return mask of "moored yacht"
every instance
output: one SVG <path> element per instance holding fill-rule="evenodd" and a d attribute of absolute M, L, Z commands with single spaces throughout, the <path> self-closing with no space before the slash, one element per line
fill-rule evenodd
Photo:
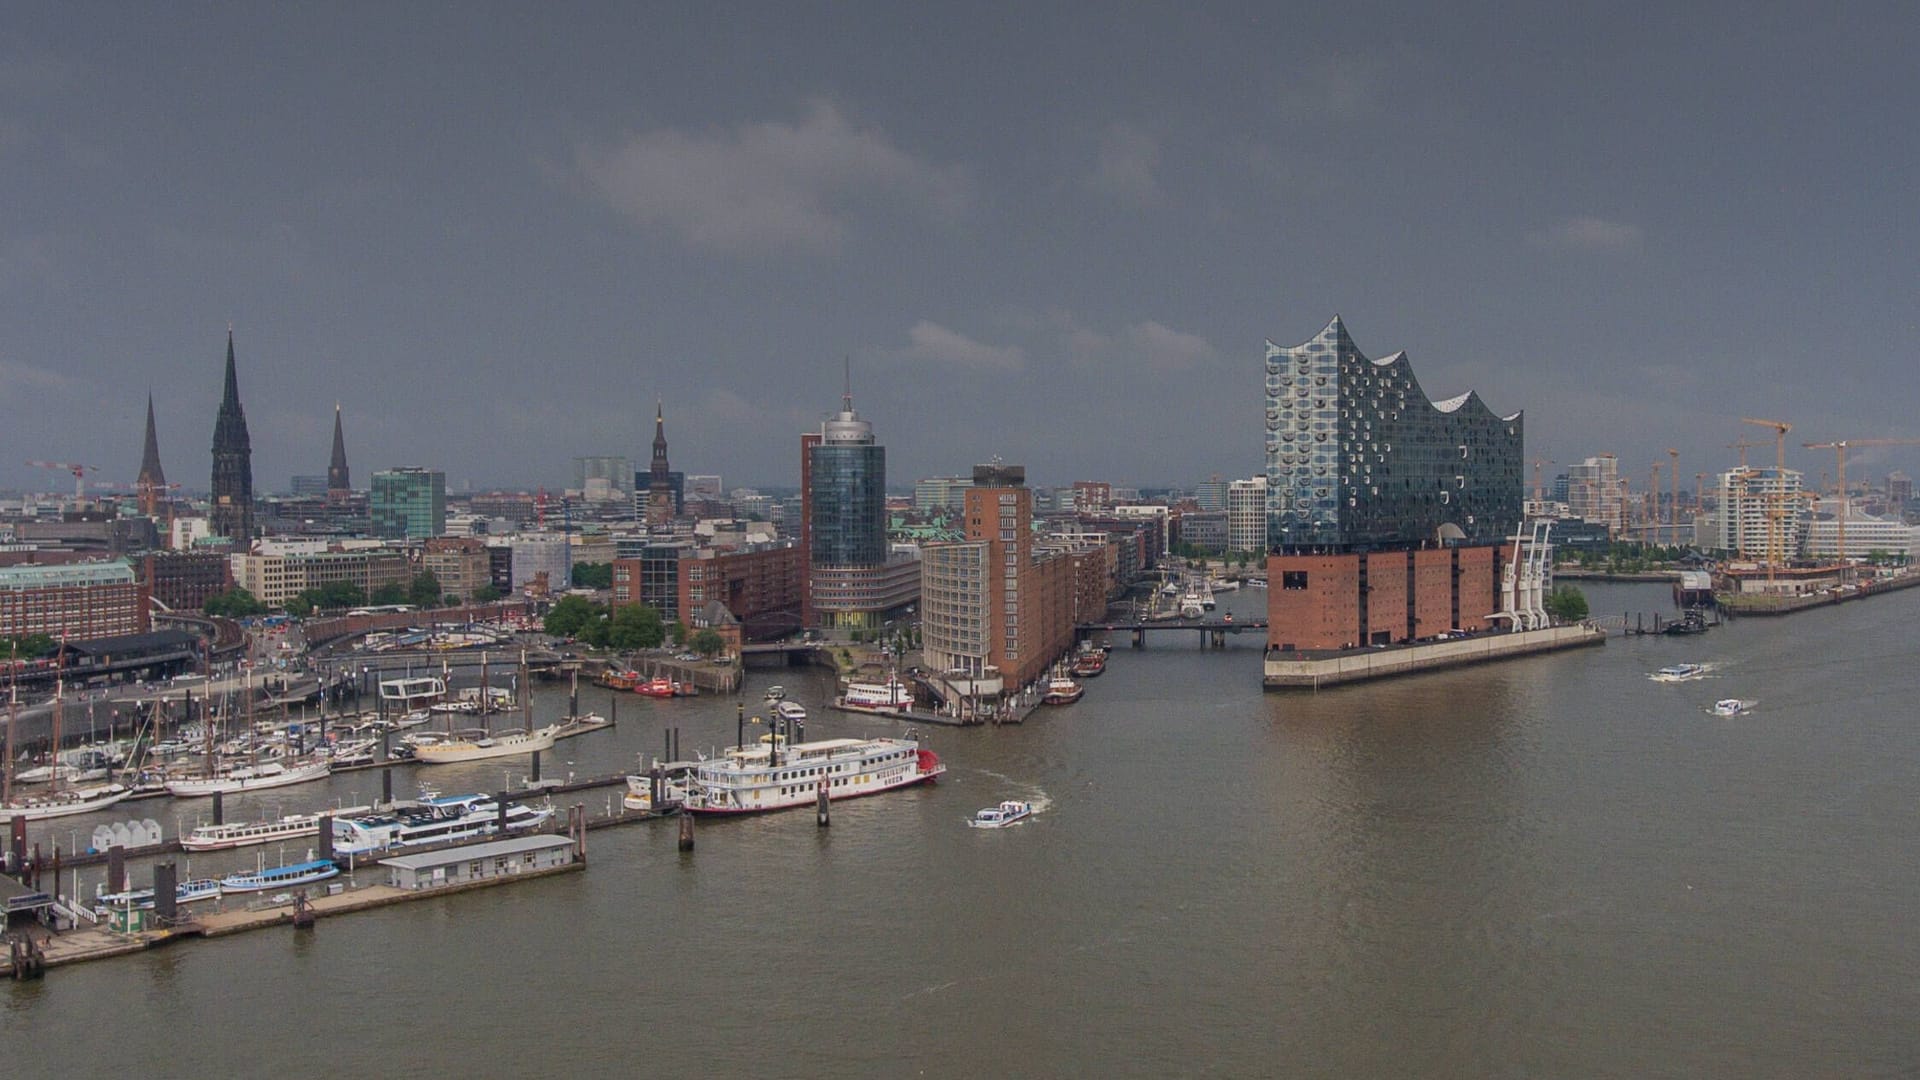
<path fill-rule="evenodd" d="M 258 790 L 293 785 L 327 778 L 331 771 L 331 762 L 324 758 L 287 763 L 269 761 L 254 765 L 243 765 L 210 777 L 176 779 L 168 781 L 167 790 L 176 797 L 186 798 Z"/>
<path fill-rule="evenodd" d="M 413 746 L 413 759 L 423 764 L 450 764 L 518 755 L 551 749 L 555 740 L 557 727 L 550 725 L 533 731 L 521 729 L 492 732 L 478 730 L 459 732 L 432 738 L 421 736 Z"/>
<path fill-rule="evenodd" d="M 300 886 L 328 879 L 340 875 L 339 867 L 332 862 L 324 860 L 309 860 L 303 862 L 230 875 L 220 880 L 219 886 L 223 893 L 256 892 Z"/>

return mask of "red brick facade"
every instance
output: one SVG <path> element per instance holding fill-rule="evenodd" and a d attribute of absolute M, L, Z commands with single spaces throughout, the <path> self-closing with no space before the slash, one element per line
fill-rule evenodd
<path fill-rule="evenodd" d="M 1481 631 L 1498 625 L 1488 617 L 1498 609 L 1498 577 L 1510 550 L 1490 545 L 1326 555 L 1271 555 L 1268 560 L 1268 647 L 1299 650 L 1336 650 L 1430 638 L 1448 630 Z"/>

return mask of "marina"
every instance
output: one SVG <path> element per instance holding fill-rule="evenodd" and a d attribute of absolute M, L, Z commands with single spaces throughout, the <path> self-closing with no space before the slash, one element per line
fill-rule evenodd
<path fill-rule="evenodd" d="M 84 1037 L 96 1006 L 125 1013 L 137 1032 L 215 1069 L 246 1070 L 251 1051 L 187 1035 L 149 995 L 219 996 L 228 1023 L 266 1026 L 282 1011 L 272 1001 L 324 977 L 354 981 L 376 957 L 384 991 L 411 1002 L 423 1023 L 511 1006 L 530 1022 L 622 1023 L 626 1002 L 603 994 L 549 1001 L 489 983 L 501 962 L 558 965 L 593 983 L 624 978 L 631 959 L 610 954 L 602 931 L 655 917 L 672 932 L 643 935 L 656 963 L 684 972 L 679 993 L 654 1004 L 660 1024 L 713 1024 L 724 1070 L 750 1069 L 753 1019 L 713 1008 L 766 962 L 765 941 L 798 943 L 807 964 L 862 946 L 900 956 L 896 969 L 804 987 L 767 984 L 766 1004 L 836 1034 L 882 1022 L 970 1072 L 1127 1073 L 1207 1016 L 1244 1030 L 1208 1052 L 1214 1072 L 1255 1076 L 1279 1054 L 1308 1055 L 1343 1076 L 1394 1071 L 1358 1017 L 1414 1016 L 1402 1029 L 1461 1074 L 1485 1075 L 1496 1061 L 1532 1060 L 1542 1074 L 1583 1075 L 1597 1062 L 1712 1072 L 1704 1030 L 1777 1057 L 1783 1074 L 1818 1074 L 1821 1039 L 1892 1047 L 1875 1009 L 1851 1019 L 1808 1018 L 1802 996 L 1766 980 L 1793 919 L 1778 898 L 1849 913 L 1813 930 L 1818 947 L 1859 954 L 1859 977 L 1893 990 L 1880 1007 L 1903 1011 L 1911 997 L 1893 977 L 1913 951 L 1896 927 L 1912 882 L 1900 795 L 1920 748 L 1898 718 L 1862 715 L 1836 727 L 1821 707 L 1837 693 L 1894 693 L 1886 647 L 1812 655 L 1785 623 L 1751 620 L 1690 642 L 1678 658 L 1663 637 L 1616 639 L 1604 650 L 1445 670 L 1326 695 L 1265 695 L 1225 672 L 1258 669 L 1258 647 L 1199 650 L 1178 637 L 1114 655 L 1096 695 L 1016 729 L 938 729 L 929 736 L 948 771 L 938 783 L 838 804 L 828 830 L 803 813 L 701 823 L 696 853 L 678 849 L 675 820 L 637 813 L 594 837 L 591 872 L 513 877 L 516 888 L 462 887 L 447 904 L 409 904 L 378 862 L 307 888 L 351 887 L 310 898 L 318 931 L 294 933 L 295 908 L 259 893 L 196 904 L 199 932 L 171 934 L 166 949 L 92 927 L 47 942 L 49 958 L 87 943 L 123 954 L 111 963 L 57 964 L 42 984 L 17 986 L 8 1034 L 35 1040 Z M 578 769 L 614 782 L 554 801 L 617 824 L 641 746 L 660 753 L 663 724 L 680 727 L 689 760 L 735 742 L 736 704 L 754 712 L 763 691 L 750 683 L 744 700 L 706 697 L 574 742 Z M 290 1047 L 324 1055 L 326 1069 L 535 1067 L 535 1060 L 455 1045 L 423 1051 L 416 1036 L 341 1000 L 315 1002 L 327 1035 L 293 1033 Z M 1082 996 L 1081 1032 L 1013 1023 L 993 1048 L 953 1032 L 951 1010 L 991 1011 L 1009 993 Z M 1740 697 L 1767 700 L 1765 724 L 1717 721 L 1704 712 L 1721 694 L 1646 679 L 1682 656 L 1739 676 Z M 540 1052 L 546 1067 L 617 1071 L 635 1048 L 589 1042 Z M 803 1052 L 795 1072 L 887 1076 L 886 1066 L 828 1046 Z M 1051 804 L 1034 822 L 994 833 L 961 824 L 1000 799 Z M 1273 1008 L 1308 1009 L 1331 994 L 1345 1001 L 1330 1031 L 1263 1027 Z M 344 773 L 321 783 L 311 805 L 365 803 L 371 773 Z M 892 731 L 858 714 L 826 713 L 808 721 L 815 739 Z M 1522 1018 L 1453 1043 L 1444 1019 L 1464 1011 Z M 790 697 L 822 701 L 833 687 L 814 673 L 780 672 Z M 1665 977 L 1678 958 L 1723 990 L 1707 998 Z M 1593 586 L 1609 609 L 1656 606 L 1630 586 Z M 1896 606 L 1849 629 L 1874 640 L 1913 614 Z M 1262 904 L 1288 911 L 1285 942 L 1243 915 Z M 1650 1013 L 1668 1017 L 1624 1054 L 1619 1025 Z M 494 790 L 509 775 L 482 762 L 452 791 Z M 236 819 L 278 816 L 246 811 L 309 789 L 237 797 Z M 1201 807 L 1178 790 L 1201 782 L 1230 796 Z M 1750 928 L 1752 940 L 1706 929 L 1707 912 Z M 543 716 L 565 714 L 564 686 L 537 698 Z M 254 866 L 243 862 L 192 864 L 199 879 Z M 819 916 L 849 903 L 864 911 L 857 921 Z M 1206 996 L 1214 980 L 1260 993 Z M 1170 720 L 1166 687 L 1190 687 Z M 101 863 L 92 865 L 78 893 L 91 899 Z M 1248 963 L 1277 946 L 1286 965 Z M 664 1053 L 663 1037 L 641 1036 L 641 1050 Z M 1083 709 L 1098 715 L 1098 736 L 1076 720 Z M 1129 976 L 1173 972 L 1165 987 Z M 1603 941 L 1605 956 L 1571 943 Z"/>

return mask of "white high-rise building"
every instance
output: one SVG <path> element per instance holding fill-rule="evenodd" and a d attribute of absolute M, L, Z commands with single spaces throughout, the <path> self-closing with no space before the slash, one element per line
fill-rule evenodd
<path fill-rule="evenodd" d="M 1228 545 L 1229 551 L 1248 551 L 1263 554 L 1268 550 L 1266 501 L 1267 479 L 1263 475 L 1249 479 L 1231 481 L 1227 486 Z"/>
<path fill-rule="evenodd" d="M 1603 524 L 1612 532 L 1617 532 L 1623 525 L 1621 491 L 1615 455 L 1604 454 L 1589 458 L 1568 468 L 1568 502 L 1574 516 L 1592 524 Z"/>
<path fill-rule="evenodd" d="M 1749 559 L 1767 559 L 1778 542 L 1777 554 L 1784 559 L 1801 553 L 1807 507 L 1802 496 L 1803 474 L 1795 470 L 1781 470 L 1770 466 L 1738 468 L 1719 475 L 1719 502 L 1715 517 L 1715 549 Z M 1776 513 L 1778 536 L 1774 535 Z"/>

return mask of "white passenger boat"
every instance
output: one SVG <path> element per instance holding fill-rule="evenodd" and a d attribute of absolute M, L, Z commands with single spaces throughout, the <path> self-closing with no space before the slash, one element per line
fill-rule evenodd
<path fill-rule="evenodd" d="M 813 805 L 823 783 L 831 800 L 859 797 L 936 780 L 945 770 L 934 751 L 922 748 L 911 732 L 906 738 L 835 739 L 789 744 L 779 736 L 764 736 L 759 745 L 729 748 L 722 757 L 701 762 L 690 775 L 684 809 L 691 813 L 708 815 L 749 814 Z"/>
<path fill-rule="evenodd" d="M 180 841 L 182 849 L 193 852 L 223 850 L 317 835 L 322 814 L 288 815 L 274 821 L 199 825 Z M 369 807 L 355 807 L 330 812 L 335 816 L 362 814 L 368 811 Z"/>
<path fill-rule="evenodd" d="M 516 730 L 489 732 L 478 730 L 454 733 L 429 740 L 423 735 L 413 747 L 413 759 L 423 764 L 450 764 L 520 755 L 552 749 L 558 728 L 551 725 L 534 731 Z"/>
<path fill-rule="evenodd" d="M 155 907 L 156 894 L 153 887 L 110 894 L 103 892 L 96 893 L 94 904 L 95 911 L 103 915 L 111 911 L 128 909 L 149 910 Z M 177 883 L 175 891 L 177 903 L 181 904 L 216 898 L 222 894 L 221 883 L 213 879 L 197 879 Z"/>
<path fill-rule="evenodd" d="M 341 870 L 334 863 L 326 860 L 310 860 L 303 862 L 230 875 L 220 880 L 219 884 L 223 893 L 257 892 L 306 885 L 338 876 Z"/>
<path fill-rule="evenodd" d="M 845 707 L 859 709 L 882 709 L 895 710 L 909 708 L 913 702 L 912 688 L 891 674 L 885 683 L 848 682 L 840 703 Z"/>
<path fill-rule="evenodd" d="M 777 717 L 783 720 L 798 722 L 804 722 L 807 718 L 807 713 L 804 707 L 797 702 L 789 700 L 782 700 L 775 704 L 773 711 Z"/>
<path fill-rule="evenodd" d="M 979 809 L 972 818 L 968 820 L 968 825 L 973 828 L 990 829 L 1002 828 L 1015 824 L 1032 816 L 1034 811 L 1031 803 L 1022 801 L 1010 801 L 1003 801 L 995 807 Z"/>
<path fill-rule="evenodd" d="M 785 691 L 782 685 L 775 684 L 768 687 L 764 694 L 764 700 L 771 702 L 776 702 L 782 700 L 785 695 Z"/>
<path fill-rule="evenodd" d="M 1694 663 L 1684 663 L 1661 668 L 1649 677 L 1656 681 L 1667 682 L 1685 682 L 1702 677 L 1708 672 L 1705 665 Z"/>
<path fill-rule="evenodd" d="M 684 774 L 675 774 L 662 777 L 662 798 L 657 806 L 653 796 L 653 783 L 651 775 L 630 775 L 626 776 L 627 790 L 622 799 L 623 808 L 629 811 L 650 812 L 656 810 L 668 810 L 684 801 L 686 791 Z"/>
<path fill-rule="evenodd" d="M 237 767 L 211 777 L 185 778 L 168 781 L 167 788 L 172 795 L 183 798 L 207 796 L 282 787 L 324 779 L 331 773 L 331 763 L 324 758 L 287 763 L 272 761 Z"/>
<path fill-rule="evenodd" d="M 1753 703 L 1739 699 L 1723 699 L 1716 702 L 1709 708 L 1715 716 L 1728 717 L 1743 715 L 1749 712 Z"/>
<path fill-rule="evenodd" d="M 381 680 L 378 687 L 380 700 L 389 713 L 407 713 L 428 708 L 442 701 L 446 695 L 446 686 L 443 679 L 436 677 L 405 677 L 405 678 Z"/>
<path fill-rule="evenodd" d="M 383 814 L 355 817 L 336 817 L 333 822 L 333 849 L 337 855 L 363 855 L 500 833 L 501 815 L 496 798 L 482 793 L 453 796 L 428 796 L 414 804 L 398 806 Z M 543 826 L 553 817 L 552 807 L 511 804 L 506 811 L 506 833 L 522 832 Z"/>

